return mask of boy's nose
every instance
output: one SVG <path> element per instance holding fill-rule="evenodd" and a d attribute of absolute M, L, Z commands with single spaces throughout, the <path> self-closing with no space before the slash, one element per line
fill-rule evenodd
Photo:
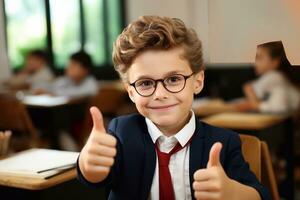
<path fill-rule="evenodd" d="M 164 87 L 162 82 L 158 82 L 157 85 L 156 89 L 154 93 L 155 100 L 156 99 L 164 99 L 168 97 L 169 93 L 165 88 L 166 87 Z"/>

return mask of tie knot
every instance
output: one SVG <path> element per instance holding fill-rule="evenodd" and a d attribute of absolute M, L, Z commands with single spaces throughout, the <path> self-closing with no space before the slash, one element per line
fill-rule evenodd
<path fill-rule="evenodd" d="M 177 143 L 173 149 L 168 153 L 161 152 L 158 146 L 158 143 L 155 144 L 156 149 L 159 163 L 160 166 L 164 167 L 168 167 L 170 159 L 171 156 L 175 153 L 179 151 L 183 148 L 180 144 L 180 143 L 177 142 Z"/>
<path fill-rule="evenodd" d="M 168 153 L 175 147 L 178 142 L 176 138 L 174 136 L 168 137 L 167 137 L 163 135 L 161 135 L 156 142 L 159 144 L 157 144 L 161 152 Z"/>

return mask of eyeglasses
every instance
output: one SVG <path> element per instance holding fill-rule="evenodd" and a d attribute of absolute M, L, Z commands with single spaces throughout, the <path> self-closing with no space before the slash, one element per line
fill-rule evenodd
<path fill-rule="evenodd" d="M 186 80 L 195 74 L 193 73 L 187 76 L 180 74 L 175 74 L 165 77 L 167 78 L 161 79 L 156 79 L 156 80 L 149 78 L 144 78 L 137 80 L 134 82 L 128 85 L 133 86 L 138 94 L 144 97 L 148 97 L 152 95 L 153 95 L 156 90 L 159 81 L 160 82 L 161 82 L 165 89 L 170 92 L 173 93 L 178 93 L 184 89 L 186 84 Z"/>

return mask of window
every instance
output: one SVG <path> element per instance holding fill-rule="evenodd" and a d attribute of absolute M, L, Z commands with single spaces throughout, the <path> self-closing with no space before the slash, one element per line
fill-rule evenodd
<path fill-rule="evenodd" d="M 111 55 L 113 42 L 121 31 L 123 27 L 123 0 L 74 0 L 70 1 L 52 0 L 3 0 L 4 6 L 6 24 L 7 46 L 10 63 L 13 68 L 19 68 L 24 63 L 24 56 L 29 50 L 39 48 L 48 50 L 50 55 L 51 61 L 55 69 L 59 71 L 65 67 L 69 57 L 73 53 L 82 49 L 91 55 L 96 67 L 111 65 Z"/>
<path fill-rule="evenodd" d="M 108 41 L 109 41 L 108 48 L 109 52 L 112 52 L 113 43 L 121 31 L 121 26 L 118 25 L 122 23 L 121 22 L 122 17 L 119 11 L 121 9 L 118 0 L 110 0 L 106 3 L 108 3 L 107 7 L 108 11 L 108 25 L 109 23 L 108 29 L 109 27 L 108 33 L 109 31 L 108 38 L 109 36 Z"/>
<path fill-rule="evenodd" d="M 83 3 L 84 21 L 86 33 L 85 38 L 86 39 L 84 49 L 93 57 L 93 61 L 96 63 L 101 63 L 105 62 L 106 58 L 105 51 L 105 37 L 104 33 L 105 27 L 103 21 L 99 20 L 104 17 L 104 5 L 102 0 L 85 0 Z"/>
<path fill-rule="evenodd" d="M 50 0 L 51 27 L 53 53 L 55 66 L 62 67 L 66 64 L 70 55 L 81 48 L 80 41 L 80 14 L 79 3 L 73 0 L 72 1 Z"/>
<path fill-rule="evenodd" d="M 5 12 L 7 21 L 6 22 L 7 26 L 6 27 L 7 39 L 8 53 L 11 65 L 15 68 L 19 68 L 23 63 L 25 54 L 31 49 L 36 48 L 40 48 L 44 49 L 47 47 L 46 36 L 46 21 L 44 9 L 45 6 L 44 1 L 38 0 L 22 0 L 24 1 L 16 0 L 6 0 L 5 3 Z"/>

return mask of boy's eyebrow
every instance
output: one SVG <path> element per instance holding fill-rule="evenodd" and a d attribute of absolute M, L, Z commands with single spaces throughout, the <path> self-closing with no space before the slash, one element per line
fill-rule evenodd
<path fill-rule="evenodd" d="M 164 78 L 170 75 L 177 74 L 181 74 L 185 75 L 186 72 L 182 70 L 173 70 L 175 71 L 171 71 L 164 74 L 161 78 Z M 154 78 L 148 75 L 143 75 L 139 76 L 135 79 L 137 80 L 141 79 L 145 79 L 149 78 L 154 79 Z"/>

